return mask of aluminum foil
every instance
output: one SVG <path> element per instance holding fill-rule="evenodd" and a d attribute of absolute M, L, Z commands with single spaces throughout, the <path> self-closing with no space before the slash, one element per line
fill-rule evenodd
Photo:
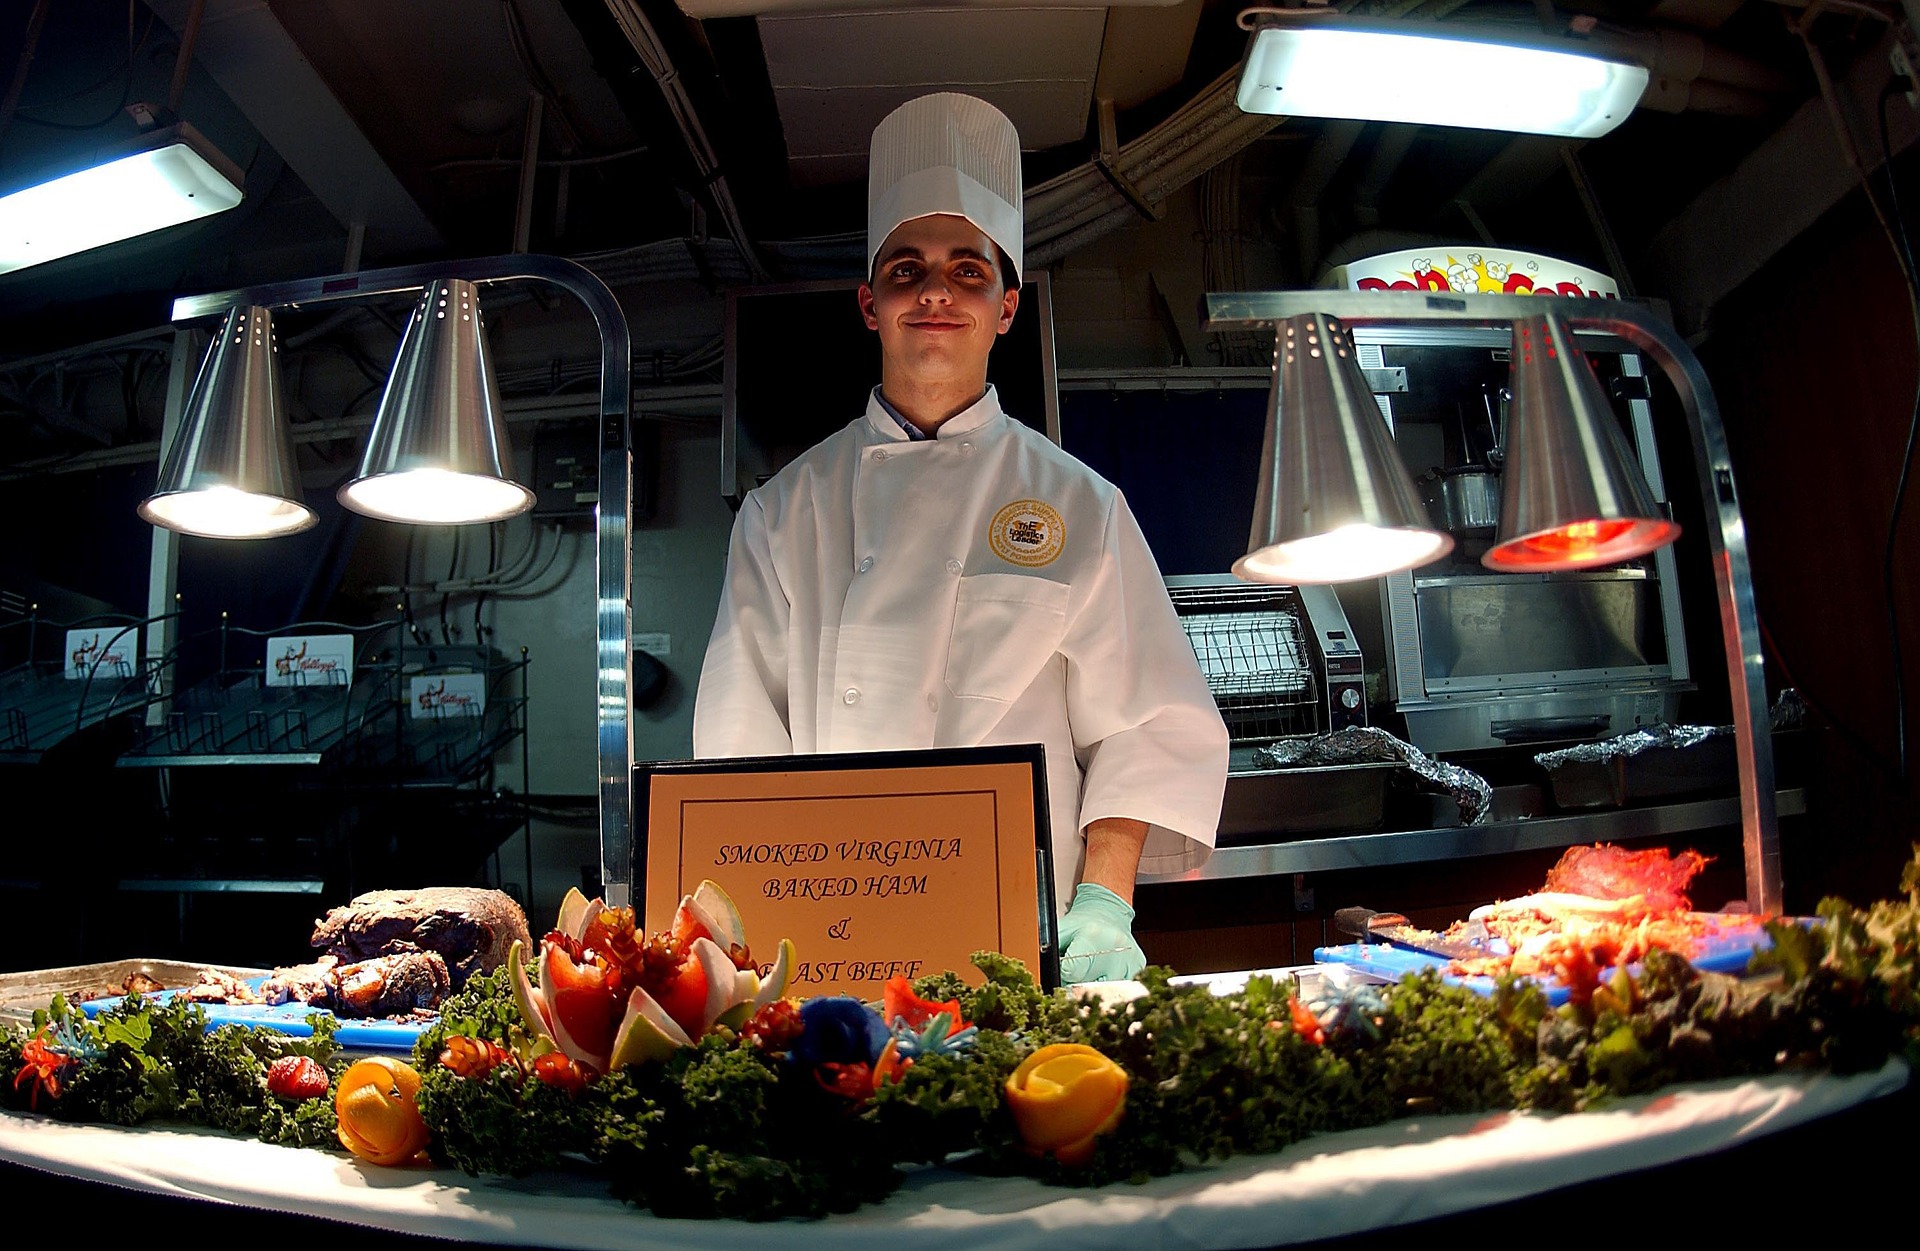
<path fill-rule="evenodd" d="M 1778 694 L 1769 711 L 1770 728 L 1776 731 L 1801 729 L 1805 726 L 1807 706 L 1794 687 L 1784 687 Z"/>
<path fill-rule="evenodd" d="M 1534 755 L 1535 762 L 1549 771 L 1579 763 L 1603 763 L 1636 755 L 1653 748 L 1683 749 L 1696 746 L 1710 739 L 1735 733 L 1732 726 L 1688 726 L 1660 723 L 1601 740 Z"/>
<path fill-rule="evenodd" d="M 1462 824 L 1478 824 L 1488 820 L 1492 805 L 1491 784 L 1472 771 L 1430 758 L 1414 746 L 1377 727 L 1349 727 L 1329 734 L 1287 739 L 1256 748 L 1251 757 L 1256 767 L 1284 769 L 1289 767 L 1328 766 L 1368 763 L 1398 763 L 1418 790 L 1447 795 L 1456 802 Z"/>

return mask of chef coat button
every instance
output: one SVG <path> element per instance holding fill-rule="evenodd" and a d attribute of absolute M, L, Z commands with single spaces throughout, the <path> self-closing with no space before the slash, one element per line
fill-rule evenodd
<path fill-rule="evenodd" d="M 877 462 L 884 462 L 889 458 L 890 454 L 887 450 L 882 449 L 875 452 L 873 458 Z"/>
<path fill-rule="evenodd" d="M 860 692 L 857 688 L 849 687 L 844 692 L 842 697 L 845 704 L 850 705 L 856 704 L 860 698 Z"/>
<path fill-rule="evenodd" d="M 873 567 L 874 559 L 870 556 L 864 558 L 859 562 L 858 569 L 859 573 L 866 573 Z"/>
<path fill-rule="evenodd" d="M 961 444 L 961 449 L 963 453 L 970 454 L 974 448 L 970 441 L 963 441 Z"/>
<path fill-rule="evenodd" d="M 929 692 L 926 696 L 926 704 L 930 711 L 937 711 L 938 707 L 938 700 L 935 694 Z"/>
<path fill-rule="evenodd" d="M 953 559 L 949 559 L 946 563 L 946 569 L 950 574 L 957 575 L 961 574 L 963 570 L 963 565 L 959 560 Z"/>

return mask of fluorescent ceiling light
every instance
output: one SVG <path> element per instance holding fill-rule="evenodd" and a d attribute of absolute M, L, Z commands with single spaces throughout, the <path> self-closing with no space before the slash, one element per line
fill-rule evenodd
<path fill-rule="evenodd" d="M 241 203 L 243 174 L 184 123 L 144 135 L 138 145 L 84 169 L 0 196 L 0 275 L 223 212 Z"/>
<path fill-rule="evenodd" d="M 1296 21 L 1253 18 L 1255 35 L 1239 83 L 1237 102 L 1243 112 L 1441 125 L 1586 138 L 1606 134 L 1628 116 L 1648 83 L 1648 71 L 1640 65 L 1587 53 L 1572 40 L 1526 41 L 1503 35 L 1464 32 L 1439 23 L 1365 23 L 1315 16 Z"/>

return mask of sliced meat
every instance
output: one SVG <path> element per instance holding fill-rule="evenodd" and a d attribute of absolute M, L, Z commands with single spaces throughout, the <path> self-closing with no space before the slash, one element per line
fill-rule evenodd
<path fill-rule="evenodd" d="M 257 993 L 242 980 L 215 970 L 201 970 L 197 983 L 176 992 L 175 999 L 198 1003 L 221 1003 L 239 1005 L 258 1004 L 261 1000 Z"/>
<path fill-rule="evenodd" d="M 321 1007 L 329 1006 L 332 998 L 333 974 L 338 963 L 335 957 L 328 955 L 313 963 L 276 969 L 262 984 L 259 991 L 262 1001 L 270 1005 L 298 1003 Z"/>
<path fill-rule="evenodd" d="M 474 973 L 489 972 L 504 965 L 514 940 L 533 945 L 523 909 L 506 893 L 484 888 L 431 887 L 409 890 L 386 890 L 366 893 L 331 911 L 317 923 L 310 944 L 346 964 L 403 952 L 434 952 L 442 958 L 456 990 Z"/>
<path fill-rule="evenodd" d="M 450 991 L 449 967 L 437 952 L 401 952 L 341 966 L 331 971 L 333 1009 L 337 1016 L 362 1018 L 396 1016 L 436 1008 Z"/>

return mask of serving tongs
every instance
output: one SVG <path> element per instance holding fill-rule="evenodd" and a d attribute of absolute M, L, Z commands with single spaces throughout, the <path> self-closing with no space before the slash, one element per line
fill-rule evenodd
<path fill-rule="evenodd" d="M 1483 920 L 1471 919 L 1458 939 L 1451 939 L 1433 931 L 1417 928 L 1402 914 L 1377 911 L 1357 906 L 1337 910 L 1333 916 L 1334 925 L 1341 932 L 1358 938 L 1363 942 L 1381 942 L 1448 959 L 1475 959 L 1494 954 L 1491 936 Z"/>

